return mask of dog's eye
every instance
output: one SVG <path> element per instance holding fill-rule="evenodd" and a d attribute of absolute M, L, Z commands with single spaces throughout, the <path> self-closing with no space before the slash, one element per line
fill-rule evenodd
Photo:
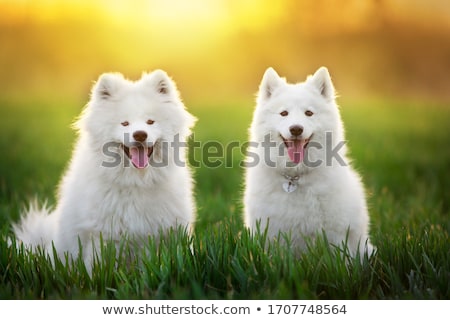
<path fill-rule="evenodd" d="M 280 112 L 280 115 L 284 117 L 288 115 L 289 114 L 288 111 L 285 110 L 285 111 Z"/>
<path fill-rule="evenodd" d="M 311 117 L 314 113 L 312 111 L 308 110 L 306 110 L 305 113 L 306 116 Z"/>
<path fill-rule="evenodd" d="M 155 124 L 154 123 L 155 121 L 150 119 L 149 120 L 148 119 L 146 123 L 149 125 Z"/>
<path fill-rule="evenodd" d="M 127 121 L 125 121 L 120 124 L 123 126 L 128 126 L 129 124 L 129 122 Z"/>

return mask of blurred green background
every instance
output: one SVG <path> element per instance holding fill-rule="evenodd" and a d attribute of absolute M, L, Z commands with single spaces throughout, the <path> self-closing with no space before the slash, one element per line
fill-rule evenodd
<path fill-rule="evenodd" d="M 449 151 L 450 119 L 450 4 L 443 0 L 350 0 L 345 2 L 336 0 L 212 0 L 208 1 L 104 0 L 91 1 L 61 0 L 0 0 L 0 145 L 3 155 L 0 159 L 0 223 L 8 225 L 10 219 L 17 219 L 21 206 L 34 196 L 54 202 L 54 189 L 69 159 L 75 135 L 70 126 L 88 100 L 91 86 L 102 72 L 117 71 L 132 79 L 138 79 L 142 72 L 160 68 L 166 70 L 175 80 L 187 107 L 199 120 L 194 132 L 197 141 L 246 141 L 257 89 L 265 69 L 271 65 L 291 82 L 302 81 L 322 64 L 329 68 L 338 93 L 352 156 L 366 183 L 376 230 L 387 233 L 395 226 L 414 225 L 426 217 L 430 225 L 439 224 L 448 229 L 450 155 Z M 241 215 L 242 171 L 238 164 L 244 154 L 236 149 L 232 168 L 199 168 L 195 170 L 199 211 L 199 226 Z M 198 150 L 189 156 L 201 157 Z"/>
<path fill-rule="evenodd" d="M 33 197 L 54 206 L 56 187 L 70 158 L 76 134 L 70 127 L 88 100 L 91 86 L 102 72 L 118 71 L 131 79 L 139 79 L 142 72 L 162 68 L 174 78 L 189 111 L 199 119 L 192 138 L 204 145 L 209 141 L 246 143 L 256 95 L 264 70 L 271 65 L 290 82 L 302 81 L 323 64 L 329 68 L 337 91 L 351 156 L 365 183 L 371 220 L 370 240 L 379 250 L 378 257 L 362 268 L 356 267 L 349 274 L 343 260 L 329 260 L 318 250 L 295 263 L 283 254 L 262 256 L 258 240 L 245 239 L 242 223 L 243 168 L 239 165 L 246 150 L 236 148 L 219 160 L 226 162 L 216 168 L 206 167 L 204 149 L 189 150 L 190 161 L 204 164 L 193 169 L 196 183 L 195 194 L 198 210 L 196 229 L 199 254 L 192 260 L 176 247 L 161 248 L 167 260 L 151 260 L 145 272 L 140 269 L 98 272 L 91 281 L 68 268 L 52 268 L 40 258 L 28 258 L 0 241 L 0 296 L 5 298 L 178 297 L 188 297 L 335 298 L 448 298 L 450 209 L 450 4 L 447 0 L 92 0 L 0 0 L 0 192 L 0 239 L 11 235 L 11 222 L 17 220 L 23 208 Z"/>

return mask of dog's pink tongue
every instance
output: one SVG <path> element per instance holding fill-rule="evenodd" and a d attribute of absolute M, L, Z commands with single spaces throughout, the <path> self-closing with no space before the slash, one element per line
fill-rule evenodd
<path fill-rule="evenodd" d="M 148 164 L 148 147 L 146 146 L 141 146 L 137 147 L 132 147 L 129 149 L 130 157 L 131 155 L 131 160 L 135 167 L 140 169 L 145 168 Z"/>
<path fill-rule="evenodd" d="M 305 140 L 289 140 L 286 142 L 287 146 L 288 156 L 292 162 L 297 164 L 303 161 L 304 155 L 304 146 L 306 142 Z"/>

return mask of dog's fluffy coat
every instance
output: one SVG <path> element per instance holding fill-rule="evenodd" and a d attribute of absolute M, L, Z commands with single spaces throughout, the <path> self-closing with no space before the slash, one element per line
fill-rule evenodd
<path fill-rule="evenodd" d="M 334 88 L 327 69 L 323 67 L 303 83 L 289 84 L 271 68 L 267 69 L 261 83 L 253 119 L 250 130 L 250 142 L 248 165 L 246 172 L 244 204 L 246 225 L 254 232 L 259 226 L 261 233 L 267 229 L 270 238 L 277 238 L 281 231 L 289 236 L 294 250 L 299 251 L 305 248 L 305 238 L 313 238 L 324 232 L 329 242 L 336 245 L 341 245 L 346 242 L 349 250 L 353 255 L 358 251 L 371 253 L 373 248 L 368 239 L 369 219 L 364 189 L 359 176 L 352 168 L 346 154 L 343 125 L 335 99 Z M 273 147 L 268 147 L 269 143 L 273 143 Z"/>
<path fill-rule="evenodd" d="M 16 238 L 32 249 L 38 245 L 51 252 L 52 242 L 60 256 L 67 252 L 73 257 L 78 255 L 80 243 L 83 249 L 83 259 L 88 263 L 92 263 L 92 258 L 99 253 L 100 236 L 105 240 L 120 241 L 123 237 L 146 238 L 179 226 L 189 229 L 195 220 L 195 206 L 192 192 L 193 184 L 189 168 L 179 164 L 185 161 L 184 148 L 173 148 L 184 142 L 195 122 L 195 118 L 186 111 L 174 83 L 163 70 L 158 70 L 142 76 L 139 81 L 133 82 L 125 79 L 122 75 L 113 73 L 102 74 L 92 90 L 91 99 L 76 124 L 79 135 L 69 166 L 60 183 L 56 207 L 53 211 L 32 205 L 19 224 L 14 226 Z"/>

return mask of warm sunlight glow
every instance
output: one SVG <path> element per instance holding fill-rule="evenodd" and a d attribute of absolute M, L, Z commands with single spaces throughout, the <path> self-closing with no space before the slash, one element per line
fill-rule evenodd
<path fill-rule="evenodd" d="M 327 65 L 340 80 L 340 88 L 359 92 L 367 85 L 369 90 L 374 90 L 373 84 L 387 87 L 397 93 L 400 87 L 415 92 L 417 87 L 448 94 L 448 80 L 436 84 L 435 79 L 447 79 L 449 43 L 445 41 L 450 33 L 449 6 L 441 0 L 429 0 L 425 6 L 420 0 L 349 1 L 328 0 L 100 0 L 0 0 L 0 69 L 4 75 L 14 74 L 14 79 L 5 78 L 0 84 L 4 88 L 14 87 L 14 80 L 21 85 L 25 82 L 41 91 L 46 84 L 49 89 L 56 83 L 60 85 L 59 77 L 70 80 L 62 82 L 65 87 L 74 88 L 106 70 L 120 71 L 137 77 L 144 69 L 163 68 L 178 78 L 189 92 L 197 91 L 204 97 L 206 87 L 225 92 L 232 86 L 247 93 L 255 91 L 263 71 L 269 66 L 275 67 L 288 77 L 312 72 L 321 65 Z"/>
<path fill-rule="evenodd" d="M 185 24 L 208 24 L 212 23 L 214 24 L 223 22 L 226 11 L 223 0 L 202 1 L 202 0 L 183 1 L 173 0 L 160 1 L 156 0 L 148 0 L 148 15 L 157 22 L 161 22 L 175 24 L 179 24 L 181 28 Z"/>
<path fill-rule="evenodd" d="M 113 23 L 131 26 L 140 26 L 143 30 L 152 29 L 159 33 L 190 31 L 195 31 L 197 36 L 207 35 L 218 30 L 224 31 L 242 28 L 247 29 L 256 29 L 270 26 L 272 19 L 278 19 L 283 9 L 284 1 L 230 0 L 191 0 L 187 1 L 181 0 L 141 0 L 119 1 L 101 0 L 97 1 L 69 0 L 64 1 L 48 0 L 33 1 L 29 0 L 0 0 L 0 7 L 2 11 L 2 18 L 13 22 L 18 20 L 29 19 L 40 21 L 48 21 L 67 18 L 90 19 L 94 25 L 95 19 L 108 20 Z"/>
<path fill-rule="evenodd" d="M 120 1 L 103 3 L 102 7 L 105 15 L 115 21 L 135 25 L 139 24 L 144 28 L 152 27 L 157 28 L 159 32 L 167 32 L 169 28 L 173 31 L 187 29 L 199 29 L 208 26 L 215 28 L 218 24 L 223 24 L 226 13 L 224 9 L 224 2 L 220 0 L 205 1 L 199 0 L 184 1 L 174 0 L 156 1 L 158 0 L 144 0 L 140 1 L 136 0 L 135 1 L 121 2 Z"/>

